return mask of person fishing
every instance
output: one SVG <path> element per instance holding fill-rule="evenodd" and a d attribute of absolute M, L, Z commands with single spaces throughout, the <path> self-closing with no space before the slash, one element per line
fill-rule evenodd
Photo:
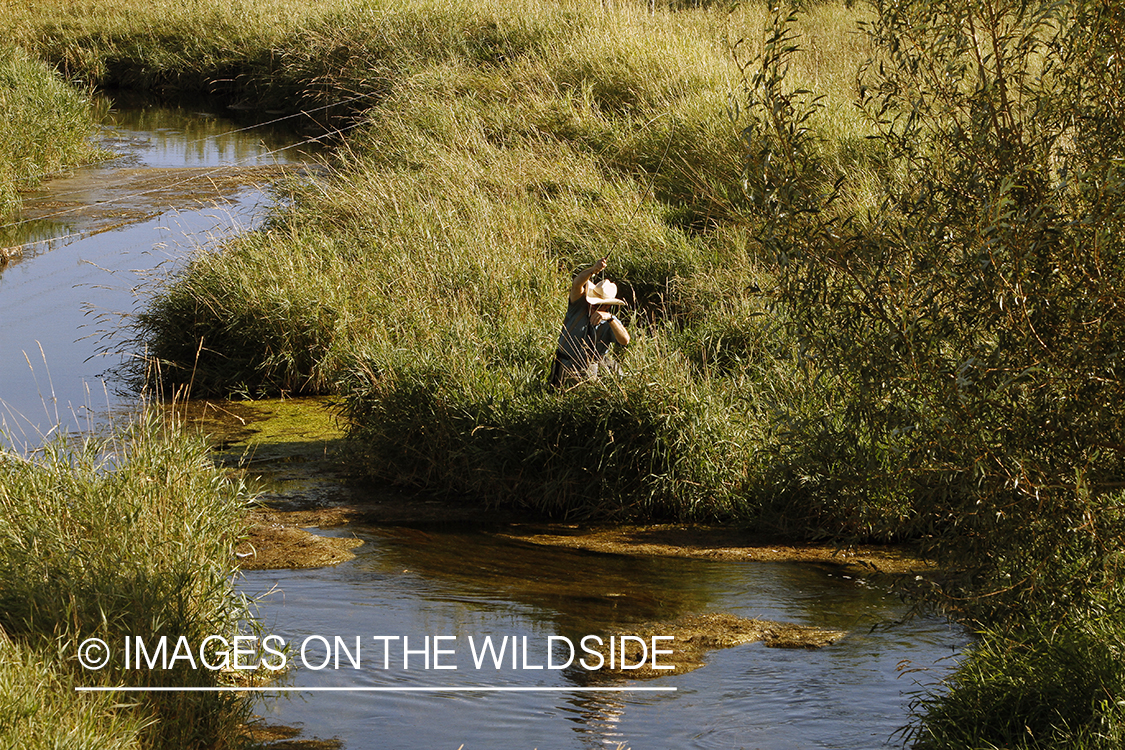
<path fill-rule="evenodd" d="M 600 365 L 609 366 L 607 355 L 612 342 L 625 347 L 630 343 L 630 336 L 624 325 L 613 313 L 614 308 L 627 304 L 617 297 L 617 286 L 606 278 L 595 285 L 590 280 L 607 267 L 607 258 L 603 257 L 574 277 L 569 293 L 569 303 L 559 338 L 549 383 L 555 387 L 566 387 L 597 376 Z"/>

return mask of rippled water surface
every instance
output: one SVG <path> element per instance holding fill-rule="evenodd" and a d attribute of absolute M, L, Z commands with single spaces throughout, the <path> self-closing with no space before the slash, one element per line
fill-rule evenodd
<path fill-rule="evenodd" d="M 249 572 L 243 588 L 249 592 L 273 591 L 262 601 L 267 630 L 296 647 L 312 635 L 349 643 L 362 636 L 360 669 L 347 662 L 318 671 L 297 666 L 285 680 L 292 687 L 465 686 L 578 687 L 594 684 L 676 687 L 673 693 L 298 693 L 263 705 L 268 720 L 302 726 L 306 736 L 338 737 L 352 750 L 387 748 L 573 748 L 629 746 L 633 748 L 874 748 L 897 744 L 892 735 L 907 719 L 911 692 L 944 674 L 965 636 L 942 620 L 918 618 L 899 623 L 907 609 L 886 587 L 843 574 L 833 566 L 628 557 L 531 546 L 487 535 L 443 530 L 352 529 L 366 541 L 355 560 L 327 570 Z M 592 681 L 587 670 L 524 669 L 522 651 L 514 670 L 508 660 L 500 670 L 488 659 L 477 669 L 468 638 L 528 637 L 527 666 L 546 665 L 547 636 L 562 635 L 576 643 L 586 634 L 628 633 L 633 626 L 704 612 L 718 612 L 846 630 L 846 638 L 820 650 L 767 648 L 758 642 L 711 652 L 705 667 L 689 673 L 644 681 Z M 424 648 L 426 636 L 454 636 L 441 646 L 454 652 L 440 657 L 457 669 L 425 669 L 424 655 L 411 654 L 404 670 L 402 636 L 411 652 Z M 312 640 L 308 660 L 315 666 L 326 654 L 321 641 Z M 553 653 L 556 665 L 566 661 L 566 650 Z M 372 636 L 399 636 L 401 640 L 373 640 Z"/>

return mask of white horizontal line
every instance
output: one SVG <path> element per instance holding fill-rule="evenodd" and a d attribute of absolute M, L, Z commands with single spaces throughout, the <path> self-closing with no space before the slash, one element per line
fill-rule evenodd
<path fill-rule="evenodd" d="M 256 687 L 206 687 L 130 686 L 91 686 L 93 687 L 75 687 L 76 692 L 283 692 L 291 691 L 300 692 L 673 692 L 678 689 L 674 687 L 500 687 L 478 686 L 442 687 L 289 687 L 282 686 Z"/>

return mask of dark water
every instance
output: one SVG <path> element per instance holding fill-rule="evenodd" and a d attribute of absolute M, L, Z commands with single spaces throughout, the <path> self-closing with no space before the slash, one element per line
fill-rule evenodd
<path fill-rule="evenodd" d="M 903 619 L 908 609 L 882 584 L 849 577 L 828 566 L 636 558 L 532 547 L 481 533 L 455 529 L 350 528 L 365 541 L 355 560 L 328 569 L 248 572 L 241 589 L 259 599 L 266 631 L 297 645 L 310 635 L 362 645 L 361 668 L 294 669 L 283 681 L 294 688 L 445 687 L 564 688 L 553 692 L 294 692 L 262 698 L 257 709 L 268 722 L 302 727 L 304 737 L 340 738 L 350 750 L 397 748 L 634 748 L 874 748 L 897 744 L 893 734 L 907 719 L 911 693 L 947 673 L 966 636 L 941 619 Z M 102 135 L 107 146 L 127 156 L 52 182 L 29 202 L 24 224 L 0 228 L 2 245 L 22 245 L 23 254 L 0 271 L 0 427 L 13 442 L 35 445 L 46 432 L 84 428 L 133 403 L 101 379 L 107 368 L 120 363 L 122 318 L 187 257 L 260 222 L 272 198 L 258 183 L 269 175 L 209 173 L 219 188 L 204 191 L 177 170 L 253 169 L 304 160 L 296 135 L 277 135 L 185 109 L 143 107 L 110 112 Z M 547 650 L 548 638 L 625 632 L 641 623 L 665 623 L 685 614 L 716 612 L 846 630 L 846 638 L 819 651 L 771 649 L 757 643 L 711 652 L 704 668 L 647 681 L 606 678 L 579 668 L 532 669 L 562 655 Z M 469 645 L 486 637 L 527 639 L 526 660 L 476 668 Z M 457 669 L 425 669 L 417 650 L 404 669 L 401 643 L 415 650 L 436 636 L 444 636 L 441 663 Z M 581 692 L 572 689 L 592 687 L 675 687 L 675 692 Z M 379 645 L 387 642 L 388 669 Z"/>
<path fill-rule="evenodd" d="M 360 669 L 347 660 L 316 671 L 297 664 L 285 681 L 293 687 L 476 686 L 580 688 L 591 685 L 675 687 L 670 693 L 513 692 L 509 693 L 298 693 L 265 703 L 260 711 L 269 721 L 302 726 L 305 736 L 338 737 L 352 750 L 387 748 L 616 748 L 620 742 L 636 750 L 644 748 L 872 748 L 898 745 L 894 732 L 907 721 L 911 693 L 945 674 L 965 641 L 963 633 L 943 620 L 922 618 L 899 622 L 907 609 L 885 586 L 845 575 L 832 566 L 629 557 L 523 545 L 481 533 L 406 529 L 351 529 L 365 541 L 356 560 L 323 570 L 247 572 L 244 591 L 271 592 L 261 603 L 267 631 L 298 647 L 309 635 L 353 645 L 361 635 Z M 577 644 L 584 634 L 627 633 L 640 623 L 667 622 L 685 614 L 715 612 L 846 630 L 846 638 L 820 650 L 766 648 L 759 642 L 711 652 L 704 668 L 653 680 L 593 679 L 590 670 L 525 669 L 524 654 L 498 669 L 490 658 L 478 669 L 471 648 L 486 636 L 528 638 L 527 666 L 546 666 L 548 636 L 562 635 Z M 457 669 L 425 669 L 424 655 L 403 652 L 425 650 L 425 637 L 448 636 L 440 663 Z M 316 667 L 327 653 L 320 640 L 309 644 L 309 663 Z M 566 662 L 564 645 L 552 655 L 556 665 Z M 400 640 L 377 641 L 371 636 L 399 636 Z"/>

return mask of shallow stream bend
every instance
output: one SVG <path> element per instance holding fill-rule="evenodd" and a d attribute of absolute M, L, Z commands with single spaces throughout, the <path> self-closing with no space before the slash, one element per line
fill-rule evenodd
<path fill-rule="evenodd" d="M 295 688 L 348 688 L 344 691 L 267 694 L 257 708 L 267 722 L 299 727 L 302 738 L 336 738 L 351 750 L 391 748 L 661 748 L 864 749 L 897 745 L 893 732 L 906 722 L 912 692 L 946 674 L 967 637 L 942 619 L 903 619 L 908 610 L 886 586 L 826 565 L 647 558 L 538 547 L 479 531 L 432 525 L 420 528 L 349 526 L 323 534 L 356 535 L 364 542 L 351 562 L 316 570 L 248 571 L 241 588 L 259 599 L 265 630 L 298 645 L 310 636 L 363 642 L 362 666 L 293 669 L 282 683 Z M 104 339 L 154 276 L 174 268 L 195 249 L 257 224 L 271 203 L 261 185 L 280 164 L 300 161 L 293 136 L 239 127 L 205 112 L 144 106 L 110 112 L 103 134 L 107 145 L 127 156 L 53 182 L 28 202 L 27 223 L 4 229 L 3 243 L 24 248 L 0 273 L 0 425 L 11 438 L 34 445 L 51 429 L 81 429 L 131 405 L 98 379 L 115 360 L 103 355 Z M 587 670 L 535 668 L 566 655 L 546 648 L 549 636 L 578 640 L 701 612 L 718 612 L 846 630 L 847 637 L 820 650 L 767 648 L 759 642 L 713 651 L 701 669 L 647 681 L 594 678 Z M 468 643 L 489 637 L 529 644 L 519 660 L 476 667 Z M 413 654 L 411 667 L 403 669 L 402 637 L 413 651 L 442 635 L 440 663 L 457 669 L 425 669 L 426 654 Z M 521 688 L 506 692 L 355 691 L 351 688 L 453 688 L 474 686 Z M 573 689 L 591 687 L 675 687 L 675 692 L 584 692 Z M 220 169 L 227 164 L 227 176 L 201 189 L 188 172 Z"/>

